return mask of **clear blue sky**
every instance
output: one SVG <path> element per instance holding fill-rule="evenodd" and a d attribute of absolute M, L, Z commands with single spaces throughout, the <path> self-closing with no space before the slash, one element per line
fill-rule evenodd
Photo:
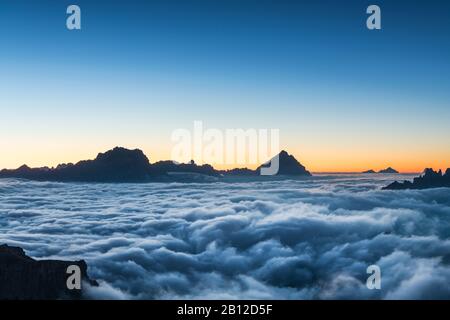
<path fill-rule="evenodd" d="M 0 167 L 13 167 L 22 163 L 40 165 L 79 160 L 116 145 L 143 148 L 153 161 L 170 155 L 170 132 L 179 127 L 191 128 L 193 120 L 203 120 L 207 127 L 228 128 L 281 128 L 282 145 L 315 171 L 353 170 L 390 164 L 406 171 L 417 170 L 425 166 L 450 166 L 450 1 L 266 1 L 262 0 L 156 1 L 63 1 L 10 1 L 0 0 L 0 149 Z M 68 31 L 65 26 L 66 9 L 69 4 L 78 4 L 82 11 L 82 31 Z M 382 11 L 382 31 L 370 31 L 365 27 L 366 9 L 369 4 L 378 4 Z"/>

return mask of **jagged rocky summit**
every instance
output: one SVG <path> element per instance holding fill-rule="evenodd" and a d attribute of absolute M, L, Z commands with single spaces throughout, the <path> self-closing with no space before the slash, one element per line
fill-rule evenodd
<path fill-rule="evenodd" d="M 81 161 L 75 164 L 63 164 L 51 169 L 47 167 L 41 168 L 30 168 L 24 165 L 15 170 L 4 170 L 0 171 L 0 177 L 9 177 L 48 181 L 72 181 L 95 182 L 138 182 L 145 181 L 151 177 L 154 173 L 151 167 L 148 159 L 141 150 L 130 150 L 123 148 L 117 147 L 112 150 L 100 154 L 93 160 L 89 160 Z"/>
<path fill-rule="evenodd" d="M 450 169 L 449 167 L 443 175 L 441 169 L 437 172 L 430 168 L 426 168 L 422 176 L 414 178 L 412 182 L 410 181 L 398 182 L 394 182 L 387 186 L 382 189 L 387 190 L 392 190 L 415 189 L 425 189 L 429 188 L 450 187 Z"/>
<path fill-rule="evenodd" d="M 276 163 L 276 157 L 278 157 L 279 167 L 276 175 L 282 175 L 305 176 L 311 176 L 311 172 L 307 171 L 305 167 L 296 160 L 294 156 L 290 155 L 287 151 L 283 150 L 276 156 L 266 163 L 257 168 L 256 171 L 260 175 L 262 167 L 268 167 L 272 163 Z"/>
<path fill-rule="evenodd" d="M 97 282 L 89 278 L 87 274 L 87 265 L 85 261 L 36 260 L 26 255 L 22 248 L 10 246 L 4 244 L 0 246 L 0 300 L 48 300 L 53 299 L 82 299 L 83 285 L 80 290 L 75 289 L 69 290 L 67 286 L 67 279 L 71 275 L 67 273 L 67 268 L 72 265 L 76 265 L 80 268 L 82 281 L 92 286 L 98 286 Z"/>

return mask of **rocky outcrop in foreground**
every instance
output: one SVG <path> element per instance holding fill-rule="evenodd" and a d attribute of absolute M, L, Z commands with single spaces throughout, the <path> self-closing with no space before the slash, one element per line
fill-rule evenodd
<path fill-rule="evenodd" d="M 83 283 L 80 291 L 76 289 L 69 290 L 67 284 L 67 279 L 72 275 L 67 273 L 68 267 L 72 265 L 78 266 L 81 272 L 81 278 L 83 282 L 97 287 L 97 282 L 90 279 L 87 274 L 87 266 L 86 261 L 35 260 L 26 255 L 22 248 L 5 245 L 0 245 L 0 300 L 37 300 L 70 299 L 82 299 Z"/>
<path fill-rule="evenodd" d="M 383 188 L 385 190 L 391 190 L 414 189 L 422 189 L 444 187 L 450 187 L 450 168 L 446 170 L 446 174 L 442 174 L 442 171 L 440 170 L 436 173 L 433 169 L 427 168 L 422 176 L 414 178 L 412 182 L 408 181 L 400 182 L 395 182 Z"/>

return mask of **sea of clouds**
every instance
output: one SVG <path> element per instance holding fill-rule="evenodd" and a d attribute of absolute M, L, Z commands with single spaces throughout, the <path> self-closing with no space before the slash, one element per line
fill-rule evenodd
<path fill-rule="evenodd" d="M 23 247 L 28 255 L 36 258 L 85 259 L 88 263 L 90 277 L 100 281 L 99 288 L 86 288 L 88 298 L 139 299 L 372 299 L 413 299 L 450 298 L 450 189 L 442 188 L 425 190 L 383 191 L 379 188 L 400 176 L 336 175 L 332 176 L 317 176 L 311 179 L 255 182 L 190 184 L 172 183 L 128 184 L 98 184 L 34 182 L 11 179 L 0 180 L 0 242 Z M 373 263 L 381 267 L 381 290 L 369 290 L 366 286 L 366 268 Z"/>

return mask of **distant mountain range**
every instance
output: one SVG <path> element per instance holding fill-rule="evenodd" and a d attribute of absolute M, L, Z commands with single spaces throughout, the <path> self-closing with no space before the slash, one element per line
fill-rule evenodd
<path fill-rule="evenodd" d="M 388 174 L 395 174 L 399 173 L 398 171 L 390 167 L 387 168 L 382 170 L 381 170 L 377 172 L 373 170 L 368 170 L 361 173 L 368 174 L 373 174 L 377 173 Z"/>
<path fill-rule="evenodd" d="M 138 182 L 161 181 L 209 181 L 227 176 L 259 176 L 261 169 L 265 164 L 254 170 L 243 168 L 228 170 L 217 170 L 207 164 L 199 166 L 193 162 L 178 164 L 172 161 L 160 161 L 152 164 L 143 152 L 139 149 L 131 150 L 121 147 L 117 147 L 104 153 L 99 153 L 95 160 L 86 160 L 73 164 L 61 164 L 54 168 L 31 168 L 25 165 L 13 170 L 0 170 L 0 178 L 19 178 L 42 181 L 103 182 Z M 277 175 L 302 176 L 311 176 L 310 172 L 293 157 L 283 150 L 278 154 L 279 168 Z"/>
<path fill-rule="evenodd" d="M 412 182 L 408 181 L 404 181 L 403 183 L 397 182 L 397 181 L 383 188 L 385 190 L 391 190 L 414 189 L 422 189 L 444 187 L 450 187 L 450 169 L 449 167 L 443 175 L 441 169 L 437 172 L 429 168 L 425 170 L 422 176 L 414 178 Z"/>

